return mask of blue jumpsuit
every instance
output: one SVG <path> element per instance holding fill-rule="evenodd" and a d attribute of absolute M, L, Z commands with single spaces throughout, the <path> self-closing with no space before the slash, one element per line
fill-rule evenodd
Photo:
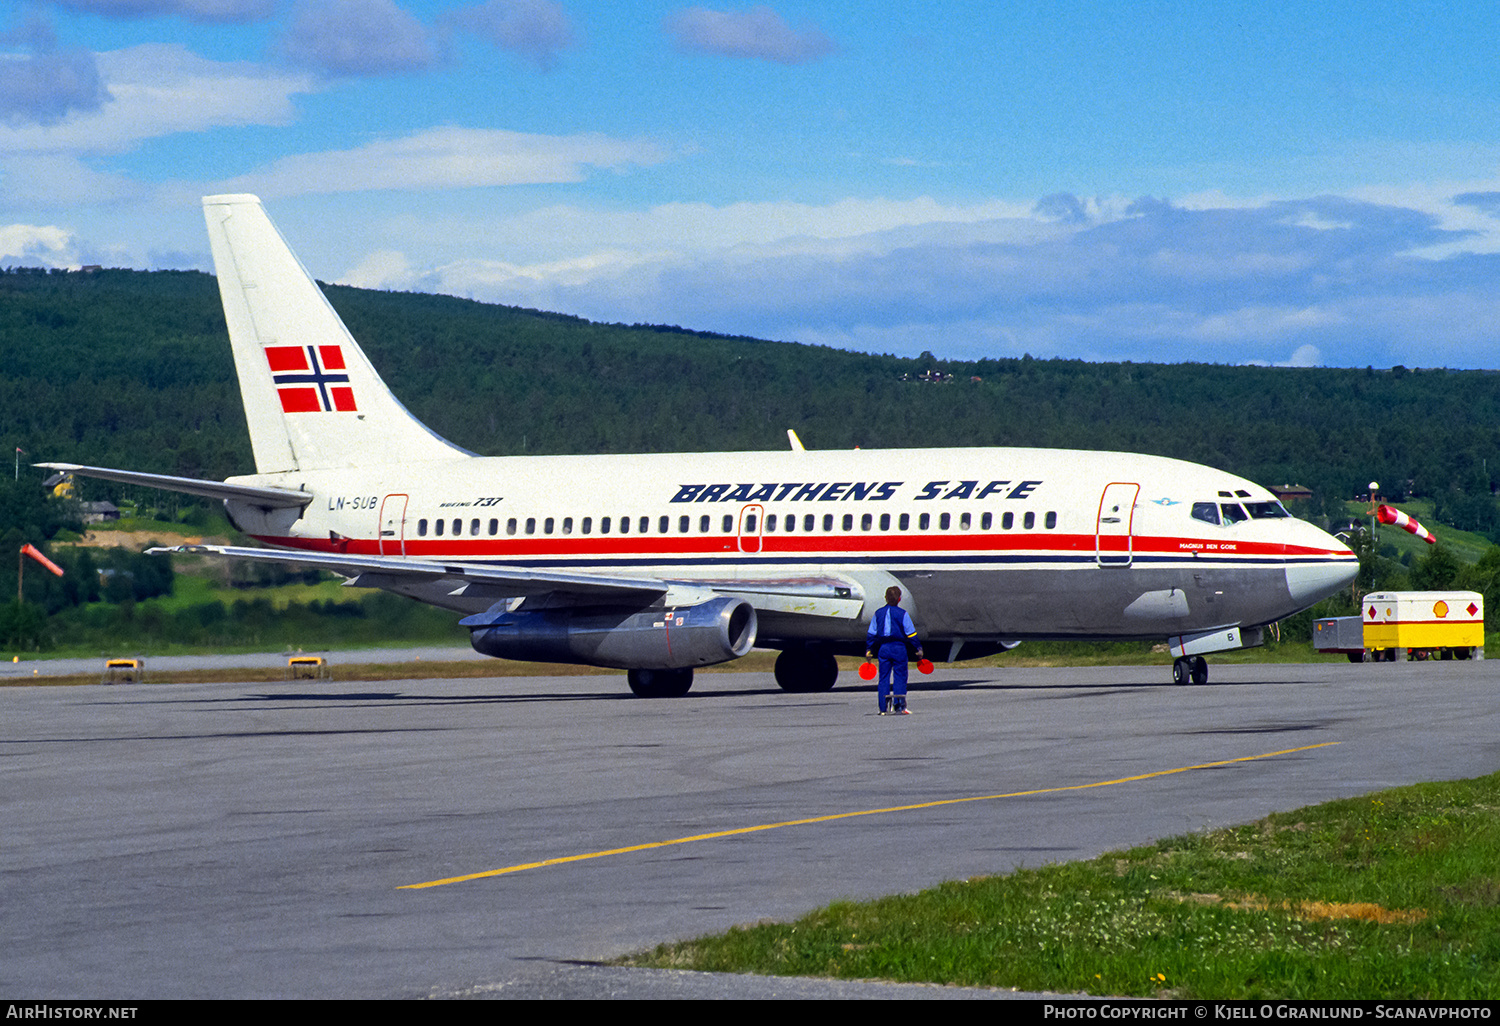
<path fill-rule="evenodd" d="M 908 644 L 920 648 L 916 629 L 908 613 L 898 606 L 888 604 L 874 613 L 867 636 L 867 648 L 879 658 L 878 704 L 881 714 L 887 711 L 888 698 L 894 690 L 894 710 L 899 711 L 905 708 L 908 676 Z M 894 670 L 894 689 L 891 687 Z"/>

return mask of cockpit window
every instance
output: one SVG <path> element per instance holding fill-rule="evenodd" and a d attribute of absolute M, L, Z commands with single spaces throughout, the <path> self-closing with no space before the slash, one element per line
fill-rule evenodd
<path fill-rule="evenodd" d="M 1249 518 L 1239 504 L 1229 503 L 1221 503 L 1220 508 L 1224 524 L 1229 525 L 1241 522 Z"/>
<path fill-rule="evenodd" d="M 1253 519 L 1288 518 L 1290 515 L 1278 501 L 1268 502 L 1249 502 L 1244 505 Z"/>
<path fill-rule="evenodd" d="M 1191 510 L 1191 516 L 1195 519 L 1216 525 L 1220 523 L 1218 508 L 1214 502 L 1195 502 Z"/>

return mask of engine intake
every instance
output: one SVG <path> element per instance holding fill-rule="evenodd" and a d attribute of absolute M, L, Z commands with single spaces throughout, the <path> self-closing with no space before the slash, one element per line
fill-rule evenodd
<path fill-rule="evenodd" d="M 690 607 L 641 611 L 604 608 L 556 609 L 507 612 L 501 604 L 485 613 L 463 619 L 461 623 L 471 629 L 471 644 L 477 652 L 499 658 L 580 664 L 627 669 L 679 669 L 719 663 L 746 655 L 755 643 L 758 625 L 755 609 L 743 599 L 721 597 Z"/>

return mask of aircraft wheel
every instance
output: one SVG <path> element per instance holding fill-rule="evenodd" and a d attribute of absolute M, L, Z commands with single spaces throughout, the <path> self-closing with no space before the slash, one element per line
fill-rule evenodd
<path fill-rule="evenodd" d="M 627 671 L 627 681 L 632 692 L 640 698 L 666 698 L 681 697 L 687 694 L 693 682 L 693 669 L 656 670 L 647 669 Z"/>
<path fill-rule="evenodd" d="M 1200 686 L 1206 684 L 1208 679 L 1208 665 L 1202 656 L 1191 657 L 1190 677 L 1192 684 Z"/>
<path fill-rule="evenodd" d="M 832 653 L 806 649 L 786 649 L 781 652 L 775 663 L 774 674 L 778 686 L 790 693 L 813 693 L 831 690 L 836 683 L 838 672 L 837 662 Z"/>
<path fill-rule="evenodd" d="M 1178 685 L 1184 685 L 1188 684 L 1191 678 L 1191 671 L 1190 660 L 1186 657 L 1175 659 L 1173 666 L 1173 682 Z"/>

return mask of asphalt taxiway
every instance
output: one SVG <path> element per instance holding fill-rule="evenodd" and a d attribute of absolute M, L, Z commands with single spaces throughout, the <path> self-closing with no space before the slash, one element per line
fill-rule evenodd
<path fill-rule="evenodd" d="M 21 998 L 857 996 L 892 992 L 863 985 L 650 972 L 590 965 L 632 950 L 762 919 L 787 919 L 834 899 L 916 890 L 940 881 L 1059 861 L 1399 784 L 1479 775 L 1500 769 L 1500 663 L 1214 666 L 1209 686 L 1173 687 L 1168 668 L 941 669 L 912 695 L 912 717 L 876 717 L 872 688 L 851 679 L 827 695 L 784 695 L 765 674 L 705 674 L 683 700 L 635 700 L 616 677 L 0 688 L 0 993 Z M 902 996 L 963 996 L 940 988 L 910 988 Z"/>

